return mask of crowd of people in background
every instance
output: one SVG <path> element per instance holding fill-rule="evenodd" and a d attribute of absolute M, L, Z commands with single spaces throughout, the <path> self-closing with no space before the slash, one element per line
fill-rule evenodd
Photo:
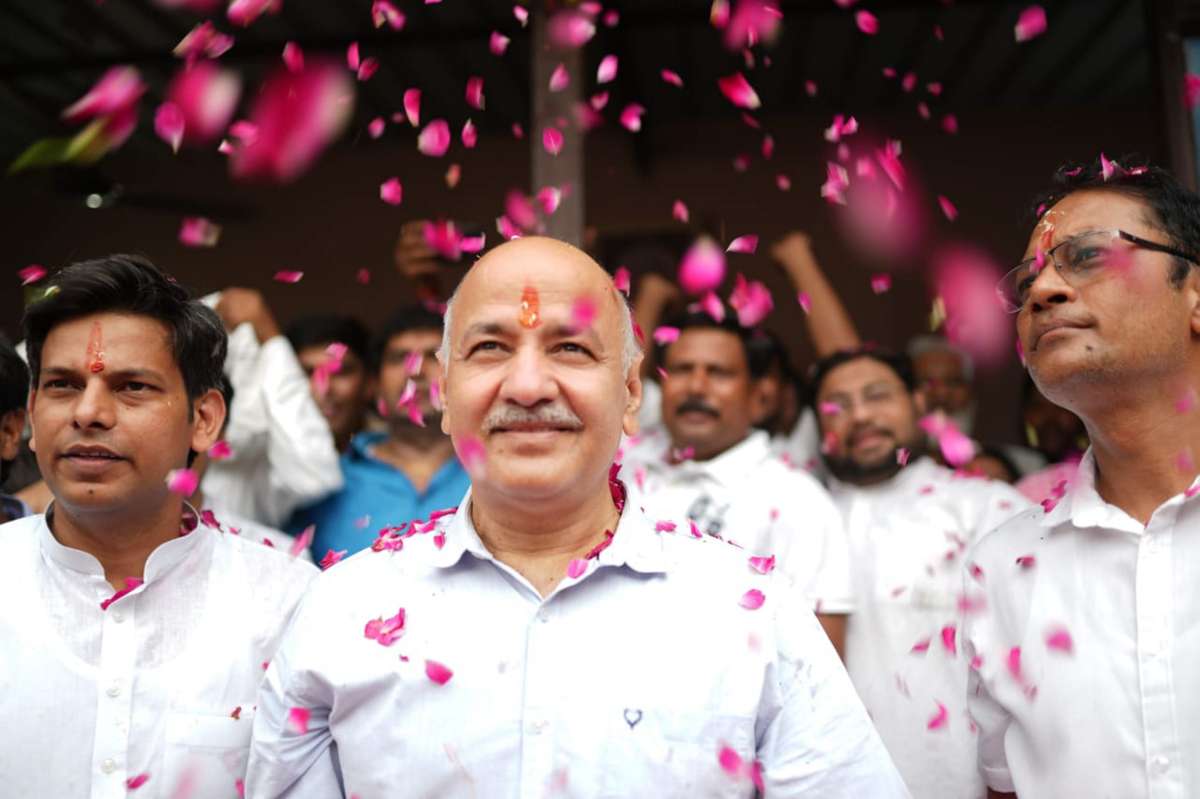
<path fill-rule="evenodd" d="M 20 796 L 297 796 L 861 796 L 1184 797 L 1200 793 L 1200 657 L 1196 627 L 1196 390 L 1200 372 L 1200 200 L 1158 168 L 1126 166 L 1115 175 L 1098 163 L 1062 169 L 1038 204 L 1020 264 L 1001 281 L 1029 373 L 1020 390 L 1024 443 L 977 441 L 977 373 L 969 350 L 935 333 L 900 342 L 866 342 L 801 231 L 780 238 L 769 255 L 810 305 L 802 319 L 816 360 L 801 367 L 788 340 L 729 311 L 692 303 L 666 269 L 646 270 L 624 291 L 582 250 L 534 236 L 488 250 L 457 285 L 437 289 L 438 255 L 407 225 L 395 255 L 420 298 L 373 329 L 350 313 L 305 316 L 281 327 L 262 293 L 236 286 L 196 300 L 145 258 L 115 255 L 64 267 L 27 311 L 20 343 L 0 342 L 0 531 L 12 562 L 0 614 L 0 716 L 11 730 L 0 753 L 0 777 Z"/>

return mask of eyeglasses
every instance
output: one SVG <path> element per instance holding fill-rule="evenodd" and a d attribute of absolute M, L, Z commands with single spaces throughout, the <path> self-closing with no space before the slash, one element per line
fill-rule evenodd
<path fill-rule="evenodd" d="M 996 292 L 1006 312 L 1017 314 L 1028 302 L 1030 290 L 1038 275 L 1046 266 L 1053 264 L 1060 277 L 1074 288 L 1080 288 L 1103 272 L 1105 266 L 1114 261 L 1113 252 L 1115 242 L 1119 239 L 1128 242 L 1137 248 L 1166 253 L 1187 261 L 1195 265 L 1200 265 L 1195 257 L 1173 247 L 1146 240 L 1122 230 L 1110 229 L 1083 233 L 1060 242 L 1037 258 L 1026 259 L 1005 275 L 997 285 Z"/>

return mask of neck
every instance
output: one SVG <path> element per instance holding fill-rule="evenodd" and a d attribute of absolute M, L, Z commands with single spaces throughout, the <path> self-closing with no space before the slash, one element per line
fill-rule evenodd
<path fill-rule="evenodd" d="M 1080 412 L 1091 440 L 1096 464 L 1096 490 L 1104 500 L 1120 508 L 1144 525 L 1163 502 L 1188 488 L 1195 479 L 1200 461 L 1200 407 L 1180 413 L 1175 404 L 1184 391 L 1169 391 L 1158 385 L 1154 390 L 1139 389 L 1122 393 L 1120 400 L 1107 391 L 1104 403 Z"/>
<path fill-rule="evenodd" d="M 454 454 L 451 439 L 435 427 L 423 428 L 409 425 L 403 428 L 393 428 L 389 433 L 389 437 L 372 448 L 373 455 L 404 474 L 419 492 L 424 492 L 437 472 Z"/>
<path fill-rule="evenodd" d="M 471 518 L 481 540 L 494 557 L 524 575 L 542 596 L 548 595 L 566 574 L 570 561 L 583 556 L 604 540 L 605 531 L 614 532 L 620 518 L 607 483 L 601 483 L 582 504 L 573 498 L 556 501 L 531 503 L 527 501 L 503 499 L 472 489 Z"/>
<path fill-rule="evenodd" d="M 106 580 L 117 590 L 123 589 L 127 578 L 142 578 L 146 561 L 152 552 L 163 543 L 178 537 L 183 513 L 182 501 L 174 498 L 150 514 L 123 514 L 119 512 L 103 512 L 73 513 L 69 508 L 56 503 L 50 525 L 55 538 L 64 546 L 86 552 L 96 558 L 103 567 Z"/>

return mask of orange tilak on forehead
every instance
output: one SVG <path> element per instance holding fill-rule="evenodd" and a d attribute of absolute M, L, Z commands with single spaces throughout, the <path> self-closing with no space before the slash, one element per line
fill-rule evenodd
<path fill-rule="evenodd" d="M 522 294 L 518 319 L 519 324 L 526 329 L 532 329 L 537 327 L 541 324 L 539 295 L 535 287 L 526 286 Z"/>
<path fill-rule="evenodd" d="M 100 322 L 97 321 L 93 324 L 85 354 L 85 362 L 89 370 L 93 373 L 98 373 L 104 371 L 104 357 L 102 335 L 102 328 Z"/>

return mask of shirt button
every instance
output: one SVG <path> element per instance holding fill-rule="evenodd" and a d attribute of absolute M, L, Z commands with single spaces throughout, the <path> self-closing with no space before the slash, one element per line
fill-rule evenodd
<path fill-rule="evenodd" d="M 115 684 L 106 689 L 106 693 L 107 695 L 114 698 L 120 696 L 120 689 L 119 685 Z"/>
<path fill-rule="evenodd" d="M 547 725 L 547 721 L 542 720 L 529 723 L 529 733 L 536 735 L 542 733 Z"/>
<path fill-rule="evenodd" d="M 543 623 L 548 623 L 550 620 L 549 614 L 544 611 L 538 613 L 538 620 Z"/>
<path fill-rule="evenodd" d="M 1154 758 L 1152 762 L 1155 769 L 1158 773 L 1163 774 L 1168 770 L 1170 763 L 1168 758 L 1160 755 Z"/>
<path fill-rule="evenodd" d="M 106 758 L 101 764 L 101 769 L 103 773 L 110 774 L 116 769 L 116 762 L 111 758 Z"/>
<path fill-rule="evenodd" d="M 117 610 L 111 615 L 115 623 L 120 623 L 124 621 L 125 617 L 124 612 Z"/>

